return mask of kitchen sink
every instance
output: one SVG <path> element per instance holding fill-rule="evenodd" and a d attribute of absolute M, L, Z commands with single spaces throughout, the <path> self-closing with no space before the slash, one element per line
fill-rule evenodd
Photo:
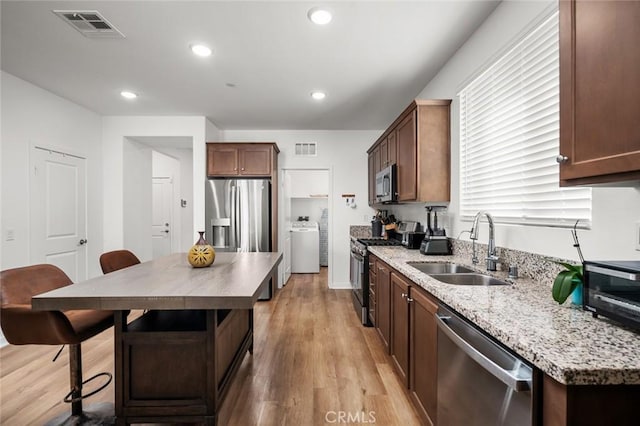
<path fill-rule="evenodd" d="M 469 273 L 473 273 L 473 270 L 464 266 L 452 263 L 440 263 L 418 262 L 407 262 L 407 264 L 419 270 L 424 273 L 429 274 L 450 274 Z"/>
<path fill-rule="evenodd" d="M 504 285 L 511 285 L 508 282 L 486 275 L 474 273 L 466 273 L 450 274 L 444 273 L 442 274 L 430 274 L 431 277 L 437 280 L 448 284 L 461 285 L 477 285 L 481 286 Z"/>

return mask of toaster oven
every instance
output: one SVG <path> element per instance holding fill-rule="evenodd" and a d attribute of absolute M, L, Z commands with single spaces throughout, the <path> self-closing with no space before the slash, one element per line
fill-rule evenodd
<path fill-rule="evenodd" d="M 584 261 L 584 282 L 583 309 L 592 312 L 594 317 L 601 315 L 610 318 L 636 330 L 640 330 L 640 261 Z"/>

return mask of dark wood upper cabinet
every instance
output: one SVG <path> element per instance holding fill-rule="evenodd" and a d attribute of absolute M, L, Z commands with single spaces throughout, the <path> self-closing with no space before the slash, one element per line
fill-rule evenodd
<path fill-rule="evenodd" d="M 375 156 L 373 152 L 368 154 L 368 184 L 369 182 L 368 189 L 369 187 L 368 194 L 368 204 L 373 205 L 375 201 L 376 196 L 375 191 L 376 193 L 376 183 L 375 179 L 377 171 L 376 170 L 375 160 Z"/>
<path fill-rule="evenodd" d="M 597 184 L 640 180 L 640 86 L 637 82 L 640 72 L 640 1 L 605 1 L 561 0 L 559 5 L 560 13 L 560 131 L 560 181 L 562 186 Z"/>
<path fill-rule="evenodd" d="M 397 164 L 397 181 L 398 201 L 439 202 L 448 202 L 450 198 L 450 106 L 451 100 L 414 100 L 371 147 L 367 152 L 374 155 L 374 170 L 378 171 L 391 164 Z M 369 173 L 369 186 L 375 189 L 375 174 Z M 370 205 L 375 204 L 375 198 L 370 198 Z"/>
<path fill-rule="evenodd" d="M 237 177 L 241 176 L 254 177 L 271 177 L 276 167 L 276 156 L 279 151 L 277 147 L 274 143 L 207 143 L 207 175 L 210 177 Z"/>
<path fill-rule="evenodd" d="M 416 133 L 416 111 L 415 110 L 398 124 L 395 132 L 396 136 L 398 150 L 397 155 L 397 179 L 398 201 L 407 201 L 416 200 L 417 194 L 417 188 L 416 169 L 417 165 L 416 150 L 417 146 Z"/>

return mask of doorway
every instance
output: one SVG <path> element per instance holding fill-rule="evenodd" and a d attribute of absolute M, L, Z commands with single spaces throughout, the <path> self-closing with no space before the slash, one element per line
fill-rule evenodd
<path fill-rule="evenodd" d="M 87 280 L 87 246 L 88 242 L 86 226 L 86 159 L 75 155 L 38 147 L 33 147 L 31 152 L 30 197 L 30 260 L 32 264 L 41 263 L 53 264 L 63 270 L 73 282 Z"/>
<path fill-rule="evenodd" d="M 124 233 L 124 248 L 131 250 L 142 260 L 149 260 L 172 253 L 187 251 L 193 243 L 192 231 L 193 227 L 193 154 L 191 137 L 146 137 L 125 137 L 124 148 L 123 174 L 125 185 L 123 189 L 124 207 L 123 223 Z"/>
<path fill-rule="evenodd" d="M 294 229 L 301 224 L 295 222 L 308 222 L 313 229 L 317 223 L 319 245 L 317 253 L 319 266 L 328 268 L 328 273 L 331 277 L 331 259 L 330 232 L 331 227 L 330 184 L 330 169 L 283 169 L 283 214 L 281 241 L 283 241 L 283 286 L 288 281 L 292 273 L 297 272 L 294 263 L 296 259 L 295 253 L 300 253 L 304 247 L 294 247 L 296 240 L 292 239 Z M 304 250 L 303 256 L 307 256 L 308 250 Z"/>

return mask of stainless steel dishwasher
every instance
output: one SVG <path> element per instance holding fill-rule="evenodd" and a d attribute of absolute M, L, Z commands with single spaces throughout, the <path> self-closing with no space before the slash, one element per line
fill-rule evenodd
<path fill-rule="evenodd" d="M 440 305 L 437 315 L 438 335 L 437 417 L 439 425 L 453 426 L 510 425 L 517 426 L 534 424 L 533 404 L 534 384 L 532 367 L 503 348 L 461 317 L 446 307 Z"/>

